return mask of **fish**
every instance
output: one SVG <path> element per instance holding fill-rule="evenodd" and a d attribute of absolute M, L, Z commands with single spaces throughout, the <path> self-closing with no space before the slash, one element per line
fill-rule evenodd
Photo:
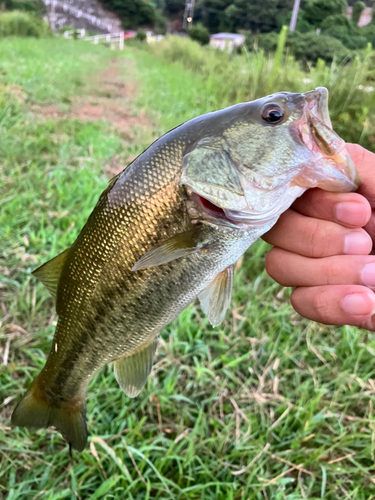
<path fill-rule="evenodd" d="M 69 248 L 33 272 L 55 298 L 58 320 L 50 352 L 45 365 L 14 410 L 11 419 L 12 425 L 36 428 L 53 426 L 66 440 L 71 448 L 82 451 L 87 443 L 85 398 L 89 382 L 104 365 L 113 363 L 115 376 L 121 389 L 131 398 L 136 397 L 144 386 L 151 371 L 160 331 L 197 298 L 213 328 L 221 323 L 230 304 L 233 281 L 233 266 L 248 248 L 274 225 L 282 213 L 308 189 L 316 187 L 333 192 L 355 191 L 360 182 L 354 164 L 345 148 L 345 142 L 333 131 L 328 110 L 328 91 L 322 87 L 304 93 L 279 92 L 253 101 L 241 103 L 197 117 L 170 131 L 157 140 L 120 173 L 110 181 L 77 238 Z"/>

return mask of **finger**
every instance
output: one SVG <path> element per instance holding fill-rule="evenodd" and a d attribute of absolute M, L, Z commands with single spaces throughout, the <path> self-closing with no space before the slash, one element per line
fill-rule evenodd
<path fill-rule="evenodd" d="M 349 256 L 341 255 L 319 259 L 310 258 L 295 254 L 279 248 L 274 248 L 266 255 L 266 271 L 275 281 L 284 286 L 300 287 L 299 286 L 307 287 L 327 285 L 336 285 L 353 284 L 364 285 L 375 290 L 375 257 L 366 255 L 364 256 Z"/>
<path fill-rule="evenodd" d="M 373 210 L 371 217 L 369 221 L 364 228 L 368 233 L 374 242 L 375 242 L 375 213 Z"/>
<path fill-rule="evenodd" d="M 360 254 L 366 255 L 370 253 L 372 248 L 372 241 L 367 232 L 363 229 L 350 230 L 336 223 L 303 216 L 293 210 L 288 209 L 280 218 L 277 224 L 267 233 L 262 238 L 267 242 L 273 245 L 295 253 L 309 257 L 324 257 L 341 254 L 353 255 Z"/>
<path fill-rule="evenodd" d="M 368 201 L 362 196 L 356 193 L 333 193 L 317 189 L 309 189 L 302 197 L 297 199 L 293 205 L 293 209 L 304 215 L 320 219 L 328 220 L 339 223 L 347 227 L 355 228 L 365 226 L 369 221 L 371 214 L 371 207 Z"/>
<path fill-rule="evenodd" d="M 346 148 L 355 163 L 357 169 L 361 180 L 361 184 L 357 192 L 365 197 L 373 208 L 375 208 L 375 154 L 356 144 L 346 144 Z"/>
<path fill-rule="evenodd" d="M 291 302 L 293 307 L 301 316 L 314 321 L 328 325 L 351 325 L 361 327 L 371 331 L 375 330 L 375 294 L 367 288 L 363 286 L 353 285 L 332 285 L 330 286 L 306 287 L 295 288 L 291 296 Z"/>

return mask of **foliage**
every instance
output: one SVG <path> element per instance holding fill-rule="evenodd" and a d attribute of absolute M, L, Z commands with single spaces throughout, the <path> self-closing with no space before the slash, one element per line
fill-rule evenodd
<path fill-rule="evenodd" d="M 352 16 L 352 21 L 355 26 L 357 26 L 363 10 L 365 8 L 365 4 L 361 0 L 357 0 L 353 5 Z"/>
<path fill-rule="evenodd" d="M 185 0 L 165 0 L 165 13 L 170 16 L 172 16 L 183 12 L 185 7 Z"/>
<path fill-rule="evenodd" d="M 159 11 L 155 11 L 154 20 L 153 19 L 154 28 L 154 32 L 158 34 L 162 34 L 164 35 L 167 31 L 167 29 L 165 21 L 161 12 Z"/>
<path fill-rule="evenodd" d="M 361 32 L 366 39 L 368 43 L 371 43 L 373 48 L 375 48 L 375 24 L 371 23 L 370 24 L 361 28 L 360 27 Z"/>
<path fill-rule="evenodd" d="M 31 271 L 72 243 L 107 183 L 102 166 L 115 164 L 119 155 L 137 155 L 155 138 L 185 120 L 221 107 L 281 90 L 304 92 L 322 84 L 330 89 L 330 106 L 334 127 L 345 139 L 374 147 L 375 117 L 375 94 L 359 89 L 372 78 L 373 65 L 368 54 L 344 66 L 318 64 L 306 73 L 292 57 L 284 57 L 275 82 L 269 83 L 275 60 L 261 52 L 238 56 L 211 50 L 185 39 L 171 38 L 147 48 L 126 47 L 123 52 L 106 51 L 103 46 L 65 40 L 0 39 L 0 200 L 0 277 L 1 293 L 0 354 L 4 360 L 0 374 L 1 495 L 10 500 L 125 500 L 157 499 L 178 500 L 260 500 L 341 499 L 368 500 L 375 495 L 372 467 L 374 421 L 373 396 L 375 334 L 352 327 L 326 327 L 301 319 L 289 306 L 289 290 L 274 283 L 264 271 L 265 252 L 270 248 L 261 241 L 252 246 L 236 270 L 232 306 L 222 326 L 213 330 L 195 303 L 163 331 L 153 372 L 145 388 L 137 399 L 128 399 L 119 389 L 110 366 L 102 370 L 90 385 L 87 405 L 89 448 L 71 459 L 60 435 L 50 430 L 30 431 L 9 426 L 9 416 L 23 389 L 39 371 L 50 348 L 56 317 L 51 297 L 31 275 Z M 88 91 L 86 85 L 113 58 L 119 71 L 141 90 L 129 105 L 131 116 L 147 111 L 150 129 L 146 138 L 125 138 L 104 121 L 86 122 L 77 119 L 36 115 L 30 104 L 52 103 L 64 109 Z"/>
<path fill-rule="evenodd" d="M 344 27 L 347 31 L 348 33 L 355 32 L 356 32 L 356 29 L 352 22 L 343 14 L 333 14 L 335 15 L 331 15 L 324 19 L 320 26 L 321 30 L 324 31 L 328 30 L 335 27 Z"/>
<path fill-rule="evenodd" d="M 275 32 L 266 33 L 262 33 L 258 35 L 254 35 L 251 31 L 246 33 L 245 44 L 246 48 L 251 51 L 263 50 L 266 54 L 274 53 L 277 48 L 279 35 Z"/>
<path fill-rule="evenodd" d="M 157 19 L 157 10 L 146 0 L 100 0 L 105 6 L 119 16 L 125 29 L 133 29 L 140 26 L 154 24 Z"/>
<path fill-rule="evenodd" d="M 140 41 L 145 41 L 146 39 L 146 33 L 142 30 L 138 30 L 136 34 L 136 39 Z"/>
<path fill-rule="evenodd" d="M 287 42 L 287 46 L 294 57 L 299 60 L 315 62 L 321 59 L 327 62 L 331 62 L 335 59 L 339 62 L 341 62 L 351 54 L 338 39 L 323 34 L 319 35 L 313 32 L 303 33 L 294 32 L 289 35 Z"/>
<path fill-rule="evenodd" d="M 296 27 L 295 29 L 300 32 L 305 33 L 314 30 L 314 28 L 305 18 L 304 12 L 302 8 L 300 8 L 299 11 L 297 19 Z M 292 15 L 293 10 L 289 10 L 286 14 L 278 18 L 278 27 L 281 29 L 283 25 L 287 26 L 290 26 Z"/>
<path fill-rule="evenodd" d="M 52 35 L 51 34 L 48 25 L 34 14 L 21 11 L 13 11 L 9 12 L 0 13 L 0 37 L 14 36 L 27 37 L 34 37 L 38 38 Z"/>
<path fill-rule="evenodd" d="M 348 48 L 353 50 L 362 49 L 367 46 L 368 41 L 363 30 L 354 25 L 352 21 L 346 18 L 346 16 L 342 14 L 338 14 L 327 17 L 321 24 L 322 33 L 333 37 L 339 40 Z"/>
<path fill-rule="evenodd" d="M 320 27 L 323 21 L 328 17 L 337 14 L 343 14 L 345 10 L 346 6 L 346 0 L 306 0 L 306 4 L 304 6 L 304 19 L 312 25 L 316 27 Z"/>
<path fill-rule="evenodd" d="M 305 62 L 309 61 L 315 63 L 320 59 L 330 63 L 335 58 L 340 62 L 351 54 L 338 39 L 325 35 L 318 35 L 314 32 L 303 33 L 297 32 L 289 32 L 286 42 L 286 46 L 289 52 L 297 59 Z M 272 53 L 276 51 L 278 40 L 278 33 L 270 32 L 272 33 L 262 34 L 256 36 L 252 34 L 247 34 L 245 43 L 247 48 L 252 51 L 263 50 L 267 53 Z"/>
<path fill-rule="evenodd" d="M 265 0 L 261 1 L 235 0 L 203 0 L 197 4 L 195 12 L 195 18 L 199 20 L 213 33 L 224 31 L 250 30 L 254 32 L 269 32 L 279 29 L 279 19 L 288 13 L 293 8 L 293 0 Z"/>
<path fill-rule="evenodd" d="M 46 8 L 42 0 L 5 0 L 5 2 L 0 3 L 0 6 L 3 5 L 5 9 L 10 11 L 14 10 L 25 11 L 36 14 L 41 17 L 46 12 Z"/>
<path fill-rule="evenodd" d="M 205 45 L 209 44 L 210 40 L 210 35 L 208 29 L 201 24 L 199 23 L 194 25 L 188 30 L 188 34 L 191 39 L 196 41 L 202 45 Z"/>

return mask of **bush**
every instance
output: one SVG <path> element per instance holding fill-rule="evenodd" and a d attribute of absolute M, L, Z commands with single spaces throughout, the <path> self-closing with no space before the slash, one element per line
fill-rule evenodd
<path fill-rule="evenodd" d="M 318 35 L 314 32 L 303 33 L 295 32 L 289 32 L 286 44 L 287 49 L 296 59 L 315 63 L 319 58 L 329 63 L 335 58 L 340 62 L 346 57 L 350 55 L 350 51 L 337 39 L 326 35 Z M 271 31 L 271 33 L 257 35 L 247 34 L 245 44 L 248 50 L 253 51 L 262 50 L 266 53 L 275 53 L 278 42 L 278 34 Z"/>
<path fill-rule="evenodd" d="M 286 47 L 287 46 L 294 57 L 300 60 L 315 62 L 319 59 L 321 59 L 327 62 L 331 62 L 335 59 L 340 62 L 350 55 L 350 51 L 338 39 L 325 35 L 318 35 L 313 32 L 303 34 L 298 32 L 294 32 L 289 34 Z"/>
<path fill-rule="evenodd" d="M 362 12 L 365 7 L 365 5 L 362 1 L 358 0 L 353 4 L 352 17 L 352 21 L 355 26 L 357 26 Z"/>
<path fill-rule="evenodd" d="M 255 35 L 251 33 L 247 33 L 245 40 L 245 45 L 247 49 L 251 51 L 262 50 L 266 53 L 274 53 L 277 48 L 279 35 L 275 32 L 270 32 L 270 33 Z"/>
<path fill-rule="evenodd" d="M 346 0 L 307 0 L 306 4 L 304 7 L 304 19 L 312 25 L 319 28 L 327 17 L 337 14 L 344 14 L 345 9 L 347 5 Z"/>
<path fill-rule="evenodd" d="M 370 43 L 371 43 L 372 47 L 375 48 L 375 24 L 372 24 L 372 23 L 368 25 L 361 28 L 360 29 L 361 34 L 365 37 L 367 42 Z"/>
<path fill-rule="evenodd" d="M 335 14 L 337 15 L 332 15 L 327 17 L 321 24 L 320 27 L 322 31 L 337 27 L 343 27 L 349 32 L 353 32 L 355 27 L 354 26 L 352 22 L 343 14 Z"/>
<path fill-rule="evenodd" d="M 13 11 L 11 12 L 4 12 L 0 14 L 0 37 L 14 36 L 25 37 L 34 37 L 39 38 L 52 35 L 47 24 L 35 15 L 30 13 L 19 11 Z"/>
<path fill-rule="evenodd" d="M 146 39 L 146 33 L 142 30 L 138 30 L 136 34 L 136 39 L 142 42 Z"/>
<path fill-rule="evenodd" d="M 198 23 L 190 28 L 188 31 L 188 34 L 191 39 L 196 41 L 200 43 L 201 45 L 205 45 L 209 44 L 210 40 L 210 35 L 208 29 L 201 24 Z"/>
<path fill-rule="evenodd" d="M 299 9 L 299 11 L 297 19 L 296 27 L 295 29 L 300 32 L 305 33 L 314 30 L 314 28 L 305 18 L 304 10 L 303 9 Z M 279 30 L 284 26 L 290 26 L 290 24 L 292 16 L 292 11 L 291 9 L 288 13 L 278 19 L 278 26 Z"/>
<path fill-rule="evenodd" d="M 16 10 L 29 12 L 34 13 L 40 17 L 45 14 L 46 10 L 45 6 L 41 0 L 7 0 L 3 3 L 5 10 L 13 11 Z"/>
<path fill-rule="evenodd" d="M 356 26 L 342 14 L 338 14 L 327 17 L 321 24 L 322 33 L 338 39 L 348 48 L 354 50 L 366 48 L 367 40 L 363 34 L 361 29 Z"/>
<path fill-rule="evenodd" d="M 124 29 L 133 29 L 140 26 L 154 24 L 157 14 L 155 7 L 148 2 L 141 0 L 100 0 L 102 4 L 117 15 L 121 20 Z"/>

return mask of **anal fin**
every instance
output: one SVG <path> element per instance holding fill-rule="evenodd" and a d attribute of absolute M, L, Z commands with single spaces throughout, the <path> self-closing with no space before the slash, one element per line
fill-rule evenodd
<path fill-rule="evenodd" d="M 133 354 L 124 356 L 114 361 L 114 370 L 116 379 L 120 386 L 127 396 L 133 398 L 137 396 L 145 385 L 152 368 L 153 360 L 157 345 L 157 337 L 144 347 L 142 344 Z"/>
<path fill-rule="evenodd" d="M 233 265 L 231 265 L 218 274 L 214 280 L 199 294 L 199 298 L 202 310 L 207 315 L 208 319 L 213 327 L 220 325 L 224 318 L 230 303 L 233 284 Z"/>

